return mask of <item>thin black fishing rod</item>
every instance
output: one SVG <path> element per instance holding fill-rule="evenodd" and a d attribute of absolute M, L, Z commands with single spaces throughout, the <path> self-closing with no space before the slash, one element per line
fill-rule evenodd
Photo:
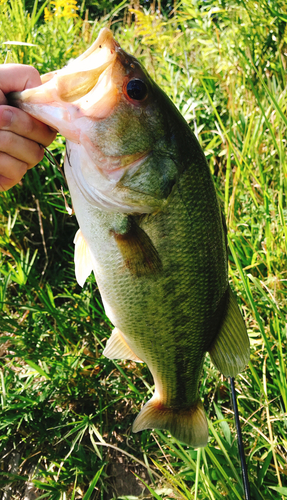
<path fill-rule="evenodd" d="M 234 383 L 234 378 L 230 377 L 230 382 L 232 398 L 236 427 L 239 452 L 241 462 L 241 466 L 243 479 L 243 483 L 245 498 L 247 500 L 251 500 L 249 482 L 247 470 L 245 458 L 244 448 L 242 438 L 241 427 L 240 425 L 238 409 L 236 395 Z"/>

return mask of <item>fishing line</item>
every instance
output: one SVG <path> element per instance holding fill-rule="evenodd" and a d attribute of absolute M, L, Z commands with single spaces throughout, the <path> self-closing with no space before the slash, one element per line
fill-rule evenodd
<path fill-rule="evenodd" d="M 234 378 L 230 376 L 230 383 L 234 413 L 235 420 L 237 433 L 237 437 L 241 466 L 243 481 L 243 485 L 245 497 L 245 500 L 251 500 L 250 492 L 250 488 L 247 469 L 246 464 L 244 449 L 242 438 L 241 428 L 239 418 L 238 408 L 235 389 L 234 382 Z"/>
<path fill-rule="evenodd" d="M 62 176 L 65 181 L 65 182 L 67 186 L 67 183 L 65 175 L 63 171 L 63 170 L 53 154 L 48 148 L 43 146 L 44 148 L 44 154 L 46 158 L 49 162 L 50 164 L 54 164 Z M 62 184 L 61 186 L 61 193 L 64 200 L 65 206 L 66 209 L 69 215 L 74 215 L 74 211 L 72 207 L 71 209 L 66 199 L 65 193 L 64 192 Z M 69 163 L 70 163 L 68 155 L 67 155 Z"/>
<path fill-rule="evenodd" d="M 61 174 L 65 181 L 66 183 L 66 179 L 63 170 L 60 165 L 59 163 L 53 154 L 47 147 L 43 146 L 44 150 L 44 155 L 49 162 L 50 164 L 54 164 L 58 170 Z"/>

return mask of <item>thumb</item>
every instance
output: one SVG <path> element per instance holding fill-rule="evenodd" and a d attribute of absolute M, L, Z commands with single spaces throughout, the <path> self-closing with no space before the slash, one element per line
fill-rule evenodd
<path fill-rule="evenodd" d="M 33 66 L 24 65 L 16 64 L 5 64 L 0 66 L 0 99 L 3 98 L 3 94 L 7 94 L 14 91 L 21 91 L 41 85 L 41 81 L 39 73 Z M 2 104 L 4 103 L 0 101 Z"/>

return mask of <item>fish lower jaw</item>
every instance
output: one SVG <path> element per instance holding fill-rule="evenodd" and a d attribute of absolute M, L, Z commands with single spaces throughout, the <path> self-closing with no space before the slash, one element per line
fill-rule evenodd
<path fill-rule="evenodd" d="M 148 151 L 118 157 L 111 157 L 110 159 L 107 157 L 103 158 L 98 162 L 97 167 L 100 171 L 105 177 L 113 182 L 117 182 L 122 180 L 126 174 L 133 175 L 143 164 L 150 156 L 152 152 Z"/>
<path fill-rule="evenodd" d="M 75 143 L 68 141 L 65 162 L 65 172 L 73 200 L 73 192 L 79 190 L 86 201 L 92 206 L 108 212 L 124 213 L 129 214 L 137 213 L 135 214 L 153 213 L 162 207 L 162 200 L 155 199 L 151 196 L 141 192 L 134 191 L 125 186 L 121 186 L 119 181 L 107 179 L 99 170 L 85 149 Z M 139 168 L 144 162 L 150 153 L 147 154 L 133 162 L 133 168 Z"/>
<path fill-rule="evenodd" d="M 98 189 L 86 182 L 80 168 L 69 168 L 70 174 L 73 178 L 73 184 L 77 186 L 77 187 L 88 204 L 101 210 L 109 212 L 124 213 L 150 213 L 154 211 L 154 209 L 148 206 L 142 205 L 135 205 L 123 202 L 120 195 L 114 197 L 114 188 L 112 185 L 110 189 L 106 188 L 102 190 Z M 65 173 L 68 169 L 67 166 L 69 161 L 68 157 L 65 161 Z M 68 182 L 69 188 L 73 197 L 72 191 L 69 181 Z"/>

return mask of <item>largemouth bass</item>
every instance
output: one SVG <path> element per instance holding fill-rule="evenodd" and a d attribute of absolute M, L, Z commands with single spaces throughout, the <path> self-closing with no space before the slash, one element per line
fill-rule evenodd
<path fill-rule="evenodd" d="M 35 117 L 56 129 L 67 138 L 66 148 L 65 171 L 79 228 L 75 238 L 75 273 L 81 287 L 90 273 L 94 272 L 107 315 L 115 327 L 103 353 L 110 359 L 127 359 L 146 363 L 153 375 L 155 386 L 154 394 L 138 415 L 133 425 L 134 432 L 149 428 L 166 429 L 179 440 L 194 447 L 206 446 L 208 438 L 208 425 L 198 389 L 205 353 L 209 351 L 213 364 L 226 376 L 235 376 L 249 361 L 249 342 L 244 322 L 228 283 L 226 230 L 210 172 L 200 145 L 178 110 L 135 58 L 124 51 L 114 39 L 111 31 L 103 28 L 93 46 L 63 69 L 42 76 L 43 86 L 13 94 L 13 103 Z"/>

